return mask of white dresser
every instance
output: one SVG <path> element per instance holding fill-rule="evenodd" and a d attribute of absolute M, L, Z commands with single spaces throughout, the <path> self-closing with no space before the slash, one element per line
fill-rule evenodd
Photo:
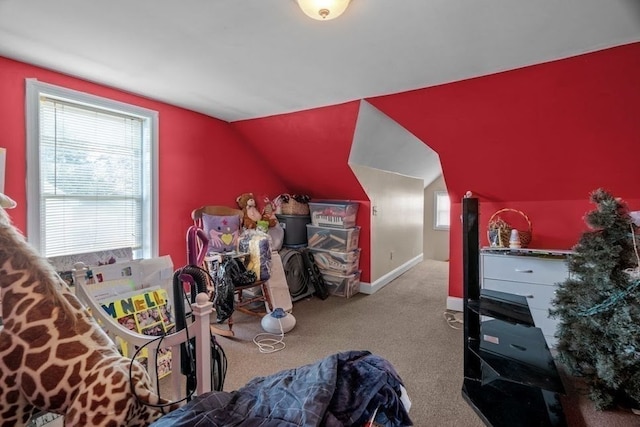
<path fill-rule="evenodd" d="M 488 248 L 481 249 L 480 258 L 481 284 L 482 288 L 510 293 L 526 297 L 536 326 L 541 329 L 550 348 L 555 347 L 556 341 L 554 334 L 558 320 L 549 318 L 548 310 L 554 297 L 557 283 L 562 282 L 569 277 L 568 268 L 566 264 L 566 257 L 571 251 L 535 249 L 522 249 L 516 250 Z"/>

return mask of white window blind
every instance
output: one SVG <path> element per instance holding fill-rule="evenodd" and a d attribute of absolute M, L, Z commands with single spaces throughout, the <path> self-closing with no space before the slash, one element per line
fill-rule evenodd
<path fill-rule="evenodd" d="M 41 90 L 37 95 L 38 109 L 38 196 L 37 228 L 30 228 L 29 237 L 31 241 L 31 230 L 36 229 L 39 250 L 46 257 L 50 257 L 122 248 L 132 248 L 136 257 L 153 256 L 150 252 L 152 236 L 150 224 L 151 200 L 151 172 L 149 126 L 148 118 L 92 103 L 51 95 Z"/>

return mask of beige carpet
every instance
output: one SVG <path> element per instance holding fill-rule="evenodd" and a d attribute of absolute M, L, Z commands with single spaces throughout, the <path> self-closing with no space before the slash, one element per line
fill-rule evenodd
<path fill-rule="evenodd" d="M 392 363 L 403 380 L 412 403 L 410 414 L 415 426 L 480 426 L 484 425 L 461 397 L 462 371 L 462 330 L 450 327 L 444 317 L 447 293 L 448 263 L 435 261 L 424 261 L 373 295 L 359 294 L 349 299 L 331 296 L 324 301 L 314 297 L 294 302 L 293 312 L 298 324 L 284 337 L 285 349 L 274 353 L 262 354 L 252 340 L 258 334 L 263 332 L 259 318 L 240 313 L 234 313 L 234 338 L 218 337 L 227 355 L 228 363 L 225 390 L 230 391 L 242 386 L 253 377 L 266 375 L 312 362 L 334 353 L 349 350 L 368 350 L 385 358 Z"/>
<path fill-rule="evenodd" d="M 253 342 L 255 336 L 263 332 L 259 318 L 236 312 L 234 318 L 235 338 L 218 338 L 227 355 L 228 369 L 224 390 L 229 391 L 237 389 L 256 376 L 263 376 L 312 362 L 336 352 L 363 349 L 382 356 L 392 363 L 403 380 L 412 401 L 410 414 L 415 426 L 460 427 L 472 427 L 484 425 L 461 396 L 463 331 L 460 324 L 449 324 L 445 318 L 448 276 L 448 262 L 425 260 L 373 295 L 359 294 L 349 299 L 330 297 L 324 301 L 314 297 L 295 302 L 293 312 L 298 325 L 284 337 L 285 349 L 271 354 L 262 354 Z M 562 400 L 571 427 L 640 426 L 640 417 L 624 413 L 597 412 L 586 398 L 582 397 L 571 388 L 573 394 Z"/>

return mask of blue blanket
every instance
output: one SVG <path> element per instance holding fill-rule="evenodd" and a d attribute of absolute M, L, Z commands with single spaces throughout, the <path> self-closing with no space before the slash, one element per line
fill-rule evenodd
<path fill-rule="evenodd" d="M 186 405 L 154 422 L 151 427 L 210 427 L 254 426 L 269 427 L 318 426 L 335 427 L 363 425 L 377 408 L 376 422 L 384 426 L 409 426 L 413 425 L 400 399 L 402 381 L 393 367 L 388 361 L 367 351 L 351 351 L 331 355 L 311 364 L 284 371 L 268 376 L 255 378 L 237 391 L 229 392 L 210 392 L 197 397 Z"/>

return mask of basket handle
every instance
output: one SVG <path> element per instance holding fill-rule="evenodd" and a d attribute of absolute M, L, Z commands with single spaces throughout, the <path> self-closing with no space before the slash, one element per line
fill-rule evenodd
<path fill-rule="evenodd" d="M 514 212 L 519 214 L 527 221 L 528 225 L 528 229 L 531 233 L 532 229 L 532 224 L 527 215 L 523 212 L 522 211 L 510 208 L 504 208 L 497 211 L 490 217 L 489 222 L 490 223 L 492 222 L 495 216 L 501 213 L 508 212 Z"/>

